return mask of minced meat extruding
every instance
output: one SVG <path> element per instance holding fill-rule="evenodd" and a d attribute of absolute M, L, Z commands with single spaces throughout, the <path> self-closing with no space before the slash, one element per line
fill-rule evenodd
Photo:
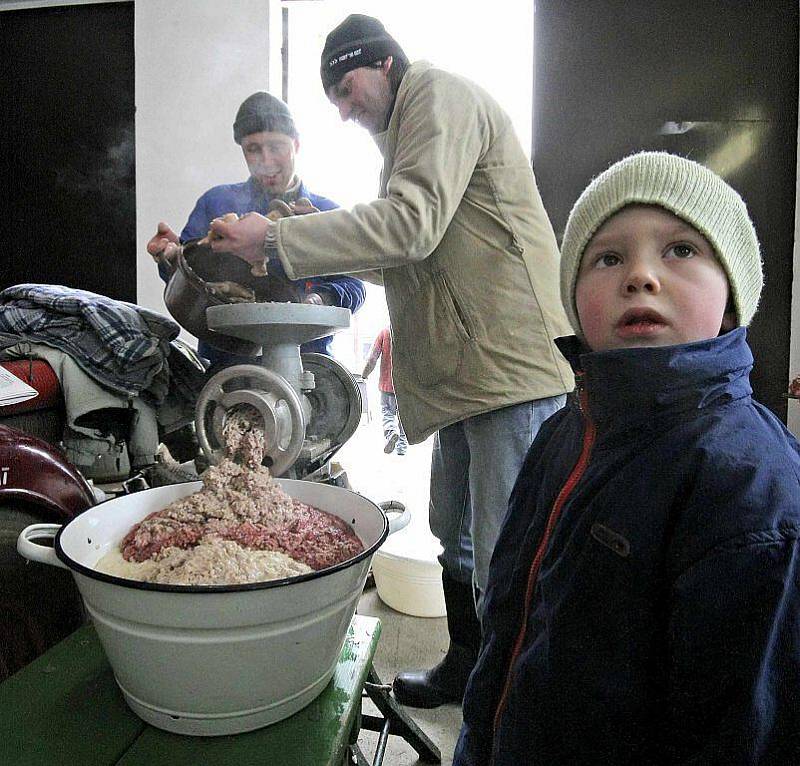
<path fill-rule="evenodd" d="M 244 406 L 229 414 L 224 428 L 225 458 L 217 465 L 209 467 L 202 477 L 203 489 L 151 514 L 131 529 L 121 543 L 122 558 L 129 562 L 155 562 L 141 577 L 149 581 L 188 584 L 232 584 L 236 582 L 251 582 L 255 571 L 260 576 L 262 569 L 249 568 L 246 559 L 267 551 L 283 554 L 306 571 L 317 570 L 345 561 L 363 550 L 362 542 L 342 519 L 290 498 L 273 480 L 267 468 L 261 465 L 265 449 L 263 429 L 253 426 L 262 419 L 255 408 Z M 259 579 L 290 576 L 282 558 L 276 575 Z"/>

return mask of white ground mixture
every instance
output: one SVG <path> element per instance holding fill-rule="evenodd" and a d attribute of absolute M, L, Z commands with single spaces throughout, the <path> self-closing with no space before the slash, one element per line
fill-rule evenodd
<path fill-rule="evenodd" d="M 244 548 L 234 541 L 209 536 L 196 546 L 190 549 L 171 547 L 164 549 L 154 558 L 139 562 L 125 560 L 118 545 L 113 546 L 111 550 L 96 563 L 95 570 L 111 575 L 136 580 L 166 584 L 193 585 L 239 584 L 265 581 L 304 574 L 313 571 L 309 566 L 277 551 L 261 551 Z"/>

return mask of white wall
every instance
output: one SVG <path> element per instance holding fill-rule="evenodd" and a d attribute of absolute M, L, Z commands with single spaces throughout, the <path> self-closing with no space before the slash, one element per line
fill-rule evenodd
<path fill-rule="evenodd" d="M 270 89 L 269 30 L 270 7 L 278 5 L 267 0 L 135 0 L 136 195 L 137 221 L 137 303 L 167 313 L 162 299 L 164 286 L 145 247 L 161 219 L 169 223 L 179 234 L 198 197 L 214 184 L 244 181 L 248 175 L 240 149 L 233 141 L 232 126 L 238 106 L 251 92 Z M 280 29 L 280 14 L 274 26 Z"/>

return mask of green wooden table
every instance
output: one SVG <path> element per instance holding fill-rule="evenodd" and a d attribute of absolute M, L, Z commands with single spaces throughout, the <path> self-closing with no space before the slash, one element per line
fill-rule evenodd
<path fill-rule="evenodd" d="M 172 734 L 147 725 L 127 708 L 92 626 L 83 627 L 0 685 L 0 764 L 19 766 L 230 766 L 318 766 L 357 762 L 348 747 L 361 725 L 361 698 L 367 677 L 375 679 L 372 662 L 380 634 L 380 622 L 374 618 L 356 615 L 349 629 L 332 681 L 317 699 L 290 718 L 267 727 L 240 735 L 204 738 Z"/>

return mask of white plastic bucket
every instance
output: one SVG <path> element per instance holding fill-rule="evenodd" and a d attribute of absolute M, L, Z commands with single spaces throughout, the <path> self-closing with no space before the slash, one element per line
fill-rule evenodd
<path fill-rule="evenodd" d="M 441 617 L 446 615 L 446 611 L 442 583 L 442 567 L 436 559 L 427 559 L 415 558 L 378 549 L 372 560 L 372 570 L 378 595 L 383 602 L 395 610 L 409 615 L 421 617 Z"/>

